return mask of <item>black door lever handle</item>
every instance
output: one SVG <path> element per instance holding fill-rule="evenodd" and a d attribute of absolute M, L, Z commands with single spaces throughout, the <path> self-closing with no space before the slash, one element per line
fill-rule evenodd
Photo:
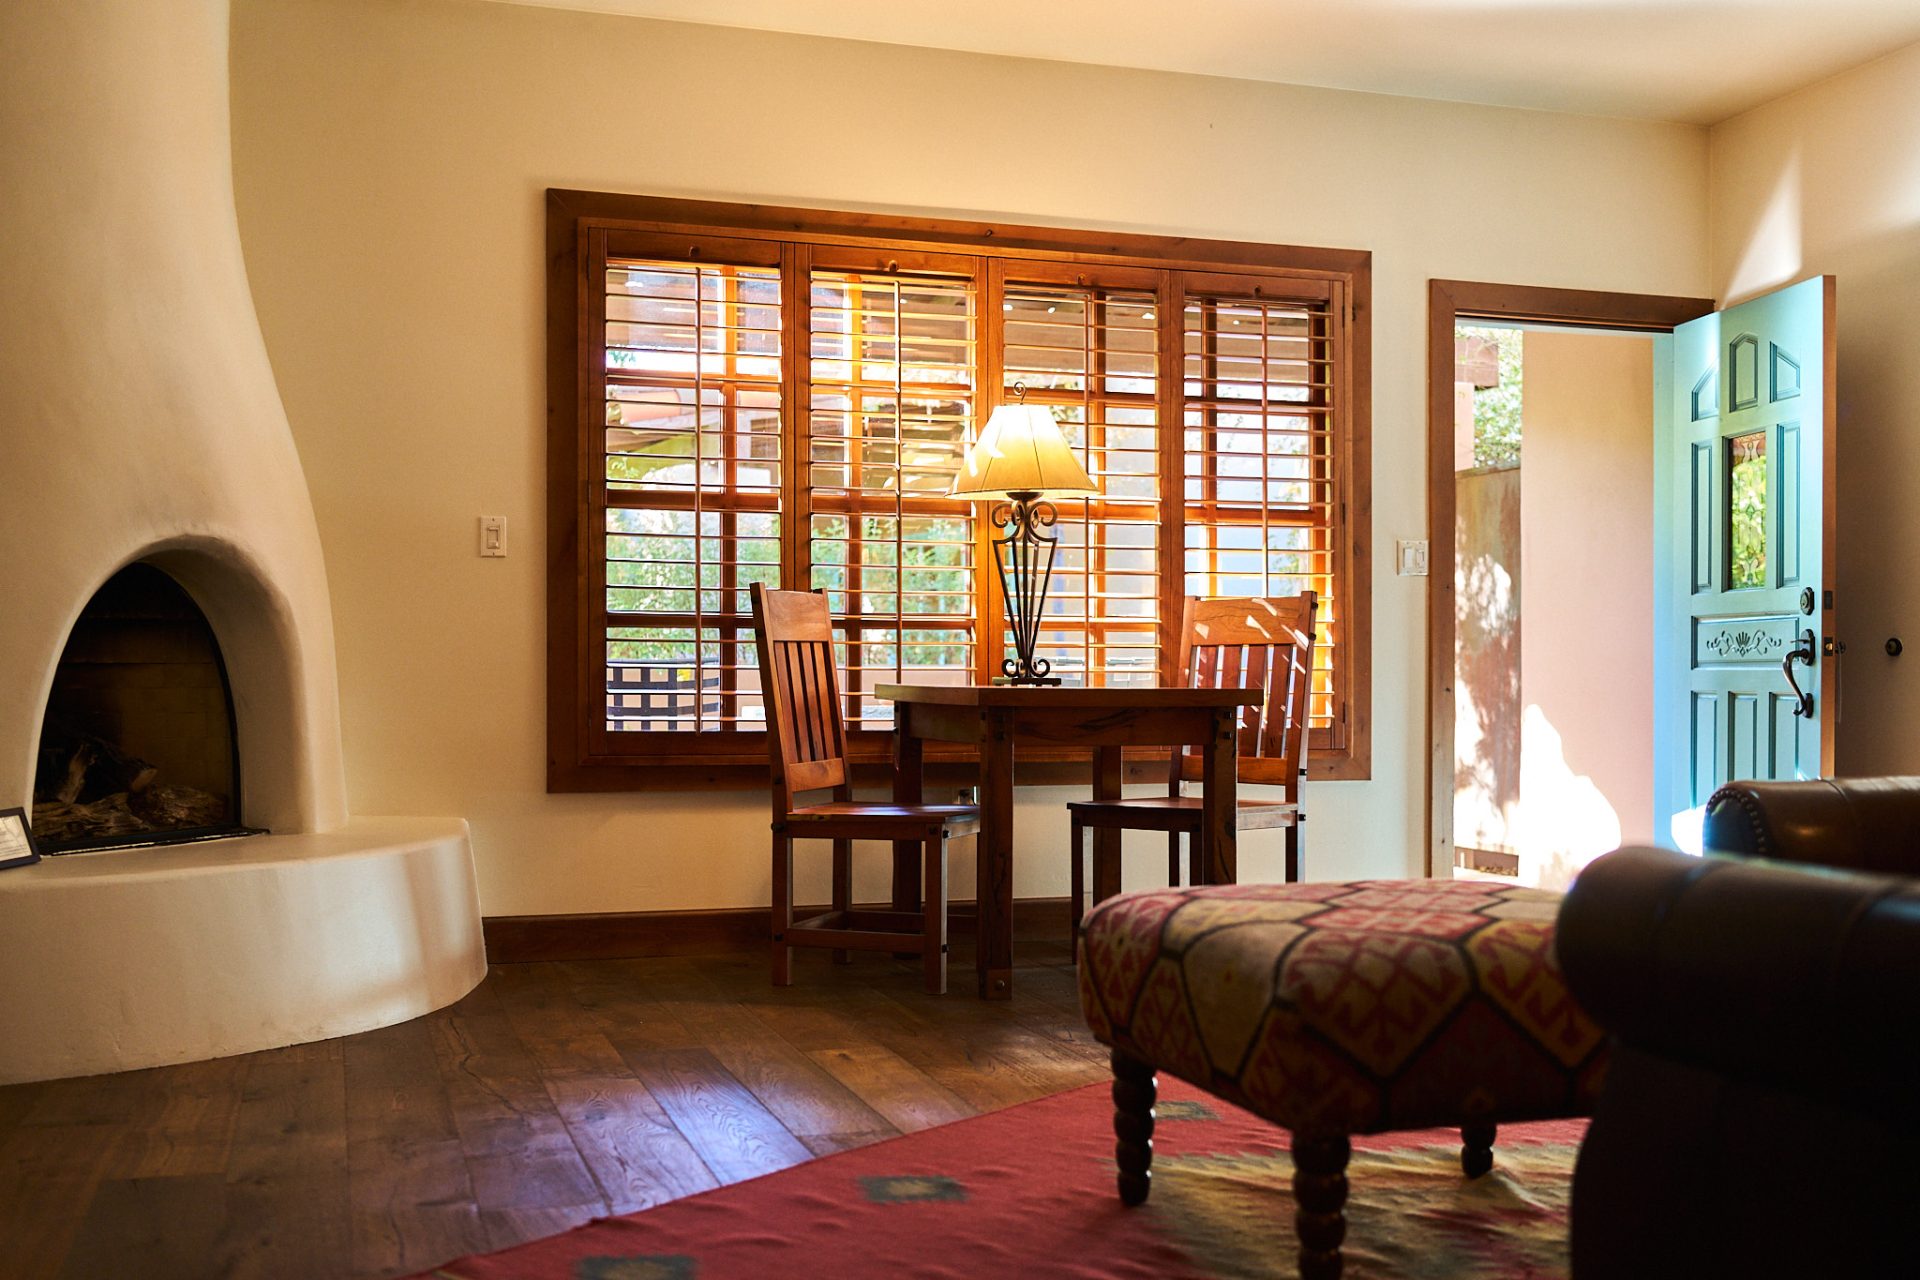
<path fill-rule="evenodd" d="M 1796 661 L 1812 666 L 1816 657 L 1815 638 L 1812 630 L 1806 630 L 1802 634 L 1798 645 L 1787 653 L 1782 661 L 1783 674 L 1797 700 L 1796 717 L 1814 718 L 1814 700 L 1811 693 L 1800 688 L 1792 668 Z"/>

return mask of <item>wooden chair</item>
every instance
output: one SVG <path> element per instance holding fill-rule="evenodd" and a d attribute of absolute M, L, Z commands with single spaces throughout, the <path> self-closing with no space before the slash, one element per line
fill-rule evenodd
<path fill-rule="evenodd" d="M 1240 782 L 1282 786 L 1282 800 L 1238 799 L 1237 830 L 1286 829 L 1285 880 L 1299 880 L 1302 825 L 1300 783 L 1304 775 L 1317 598 L 1312 591 L 1295 597 L 1186 599 L 1181 635 L 1180 680 L 1190 687 L 1259 687 L 1267 694 L 1263 703 L 1246 709 L 1239 731 L 1238 776 Z M 1168 796 L 1070 803 L 1072 863 L 1071 888 L 1074 937 L 1078 936 L 1085 903 L 1085 831 L 1089 829 L 1167 831 L 1169 885 L 1180 885 L 1181 835 L 1188 836 L 1190 883 L 1200 883 L 1202 870 L 1200 843 L 1203 813 L 1200 798 L 1183 796 L 1182 783 L 1202 778 L 1202 760 L 1198 750 L 1180 749 L 1172 757 Z M 1119 877 L 1096 869 L 1096 885 Z"/>
<path fill-rule="evenodd" d="M 751 590 L 772 772 L 772 980 L 775 986 L 791 985 L 793 946 L 832 947 L 842 963 L 854 949 L 921 955 L 926 991 L 937 995 L 946 991 L 946 840 L 979 830 L 977 806 L 854 802 L 852 797 L 828 606 L 824 594 L 768 590 L 756 582 Z M 921 911 L 855 910 L 851 902 L 851 848 L 853 839 L 915 842 L 925 850 Z M 827 913 L 795 921 L 792 892 L 793 840 L 832 840 L 832 908 Z M 795 804 L 798 793 L 831 790 L 831 801 L 807 805 Z"/>

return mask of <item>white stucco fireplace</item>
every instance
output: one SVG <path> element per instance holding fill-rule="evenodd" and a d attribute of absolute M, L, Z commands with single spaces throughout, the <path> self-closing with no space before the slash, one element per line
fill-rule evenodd
<path fill-rule="evenodd" d="M 0 268 L 0 808 L 32 805 L 36 756 L 56 666 L 85 605 L 123 567 L 148 565 L 181 586 L 213 629 L 230 691 L 242 820 L 272 834 L 163 848 L 63 855 L 0 875 L 0 1084 L 197 1059 L 316 1039 L 402 1020 L 458 999 L 485 973 L 468 831 L 460 818 L 351 818 L 347 812 L 329 597 L 312 505 L 254 314 L 233 209 L 227 112 L 227 9 L 223 0 L 23 0 L 0 8 L 8 71 L 0 83 Z"/>

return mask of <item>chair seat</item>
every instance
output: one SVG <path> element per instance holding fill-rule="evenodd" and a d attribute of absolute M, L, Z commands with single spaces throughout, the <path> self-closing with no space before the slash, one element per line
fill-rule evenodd
<path fill-rule="evenodd" d="M 1122 826 L 1134 829 L 1199 832 L 1204 810 L 1202 799 L 1197 797 L 1148 796 L 1108 801 L 1075 801 L 1068 804 L 1069 811 L 1089 827 Z M 1238 830 L 1256 830 L 1289 826 L 1298 820 L 1299 806 L 1293 803 L 1241 799 L 1237 801 L 1236 826 Z"/>
<path fill-rule="evenodd" d="M 911 839 L 936 830 L 952 837 L 976 833 L 980 825 L 980 810 L 976 805 L 930 804 L 905 805 L 886 802 L 832 801 L 791 810 L 785 815 L 789 826 L 806 828 L 811 835 L 828 835 L 830 829 L 844 829 L 865 837 L 884 839 L 893 831 L 908 832 Z"/>
<path fill-rule="evenodd" d="M 1553 955 L 1554 920 L 1561 896 L 1541 890 L 1468 881 L 1365 881 L 1166 889 L 1120 895 L 1096 906 L 1085 920 L 1079 971 L 1082 1008 L 1096 1039 L 1286 1126 L 1311 1133 L 1350 1133 L 1591 1114 L 1607 1056 L 1603 1033 L 1570 998 Z"/>

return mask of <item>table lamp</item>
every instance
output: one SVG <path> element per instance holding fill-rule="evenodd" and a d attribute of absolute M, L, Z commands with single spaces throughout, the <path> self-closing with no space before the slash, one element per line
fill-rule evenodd
<path fill-rule="evenodd" d="M 1000 682 L 1021 685 L 1058 685 L 1061 679 L 1049 676 L 1050 661 L 1034 657 L 1058 539 L 1048 531 L 1057 521 L 1057 511 L 1044 496 L 1087 497 L 1098 492 L 1046 407 L 1024 405 L 1025 386 L 1014 384 L 1020 402 L 996 406 L 978 440 L 968 449 L 948 495 L 994 502 L 989 519 L 1003 533 L 992 543 L 1008 620 L 1014 638 L 1015 656 L 1003 660 Z"/>

